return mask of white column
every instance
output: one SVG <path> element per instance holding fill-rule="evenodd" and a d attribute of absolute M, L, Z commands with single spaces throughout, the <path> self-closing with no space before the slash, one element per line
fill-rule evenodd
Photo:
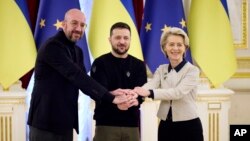
<path fill-rule="evenodd" d="M 9 90 L 3 91 L 2 87 L 0 85 L 0 141 L 25 141 L 26 139 L 26 117 L 25 113 L 26 111 L 25 100 L 26 96 L 26 92 L 25 90 L 21 88 L 21 83 L 17 83 L 12 86 L 11 86 Z"/>
<path fill-rule="evenodd" d="M 157 141 L 158 131 L 158 125 L 159 121 L 157 117 L 157 113 L 159 106 L 160 101 L 153 101 L 149 99 L 146 99 L 141 106 L 140 111 L 141 109 L 141 141 Z"/>
<path fill-rule="evenodd" d="M 204 137 L 204 141 L 229 141 L 229 114 L 230 104 L 230 98 L 231 96 L 234 92 L 228 89 L 224 88 L 219 88 L 217 89 L 199 89 L 198 93 L 197 102 L 198 112 L 202 122 L 203 128 Z"/>

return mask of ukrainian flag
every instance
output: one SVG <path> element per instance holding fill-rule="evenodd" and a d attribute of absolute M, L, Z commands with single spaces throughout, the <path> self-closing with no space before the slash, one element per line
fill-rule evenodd
<path fill-rule="evenodd" d="M 35 64 L 36 54 L 36 49 L 34 39 L 30 28 L 25 16 L 22 11 L 21 7 L 18 6 L 17 1 L 11 0 L 0 0 L 0 15 L 1 19 L 0 26 L 0 83 L 3 87 L 5 89 L 9 88 L 12 84 L 19 80 L 19 79 L 33 68 Z M 26 4 L 25 1 L 19 1 L 19 5 Z"/>
<path fill-rule="evenodd" d="M 108 39 L 109 37 L 110 29 L 113 24 L 117 22 L 124 22 L 128 24 L 131 28 L 131 41 L 130 48 L 128 52 L 130 54 L 138 58 L 139 59 L 143 60 L 143 58 L 139 36 L 134 22 L 133 21 L 126 8 L 120 0 L 94 0 L 93 5 L 92 15 L 91 17 L 89 35 L 89 43 L 90 49 L 94 58 L 96 58 L 102 55 L 111 51 L 111 46 Z"/>
<path fill-rule="evenodd" d="M 216 87 L 222 84 L 232 76 L 235 72 L 237 68 L 237 65 L 235 53 L 235 49 L 233 45 L 233 40 L 231 28 L 228 16 L 220 0 L 192 0 L 189 17 L 188 26 L 192 56 L 214 87 Z"/>

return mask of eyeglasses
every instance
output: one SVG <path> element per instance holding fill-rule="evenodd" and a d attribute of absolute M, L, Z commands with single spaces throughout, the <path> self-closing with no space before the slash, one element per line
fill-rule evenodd
<path fill-rule="evenodd" d="M 86 29 L 87 25 L 86 23 L 81 23 L 75 20 L 74 20 L 70 22 L 71 26 L 75 28 L 79 26 L 79 24 L 82 29 Z"/>

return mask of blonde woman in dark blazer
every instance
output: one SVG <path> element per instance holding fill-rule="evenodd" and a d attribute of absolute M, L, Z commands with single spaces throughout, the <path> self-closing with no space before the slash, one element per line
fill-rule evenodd
<path fill-rule="evenodd" d="M 173 27 L 168 30 L 163 32 L 161 38 L 160 42 L 162 51 L 170 63 L 168 64 L 164 64 L 159 66 L 154 74 L 153 78 L 147 83 L 141 87 L 137 87 L 133 90 L 142 96 L 147 96 L 153 99 L 161 101 L 157 116 L 161 119 L 158 130 L 158 141 L 203 141 L 203 132 L 201 122 L 197 114 L 195 100 L 200 72 L 198 68 L 185 60 L 185 54 L 189 46 L 189 39 L 187 35 L 183 30 L 179 28 Z"/>

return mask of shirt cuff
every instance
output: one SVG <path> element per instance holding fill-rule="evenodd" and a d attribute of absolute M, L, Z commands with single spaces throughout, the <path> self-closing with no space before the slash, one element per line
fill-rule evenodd
<path fill-rule="evenodd" d="M 153 90 L 149 89 L 151 90 L 149 90 L 150 94 L 148 97 L 154 99 L 154 94 Z"/>

